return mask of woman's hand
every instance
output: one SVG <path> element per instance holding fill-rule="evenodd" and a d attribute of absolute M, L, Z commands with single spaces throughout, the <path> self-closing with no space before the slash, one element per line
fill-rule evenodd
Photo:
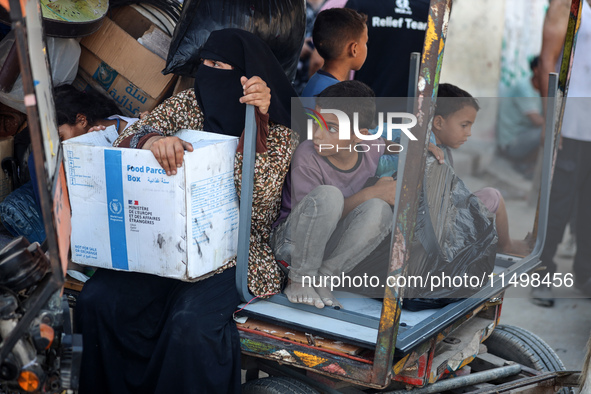
<path fill-rule="evenodd" d="M 106 127 L 102 125 L 97 125 L 89 128 L 88 131 L 89 132 L 101 131 L 106 129 Z"/>
<path fill-rule="evenodd" d="M 263 114 L 267 113 L 270 103 L 271 95 L 266 83 L 258 76 L 254 76 L 248 80 L 244 75 L 240 80 L 243 86 L 243 92 L 244 96 L 240 98 L 240 102 L 246 104 L 251 104 L 259 108 L 259 111 Z"/>
<path fill-rule="evenodd" d="M 159 163 L 169 176 L 177 173 L 176 169 L 182 165 L 183 160 L 184 150 L 191 152 L 193 151 L 192 144 L 174 136 L 154 136 L 149 139 L 141 149 L 150 149 Z"/>

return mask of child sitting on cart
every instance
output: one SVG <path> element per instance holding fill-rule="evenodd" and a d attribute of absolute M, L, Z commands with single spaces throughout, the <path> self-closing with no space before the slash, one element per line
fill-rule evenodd
<path fill-rule="evenodd" d="M 396 188 L 396 181 L 391 177 L 380 178 L 374 185 L 365 187 L 368 180 L 374 176 L 380 157 L 391 150 L 397 153 L 399 149 L 385 149 L 391 146 L 381 138 L 365 142 L 350 129 L 348 139 L 340 138 L 338 117 L 331 113 L 323 113 L 324 122 L 315 125 L 313 139 L 303 142 L 295 152 L 291 165 L 291 190 L 284 189 L 282 212 L 272 232 L 271 245 L 277 258 L 290 264 L 288 283 L 284 291 L 288 299 L 294 303 L 302 303 L 322 308 L 326 306 L 341 306 L 326 285 L 327 277 L 349 272 L 375 249 L 391 231 Z M 374 122 L 375 110 L 375 96 L 370 87 L 358 81 L 344 81 L 328 87 L 319 94 L 316 103 L 316 109 L 337 109 L 347 114 L 353 126 L 354 112 L 358 113 L 359 132 L 366 135 Z"/>
<path fill-rule="evenodd" d="M 432 130 L 438 146 L 443 149 L 446 162 L 453 167 L 453 160 L 450 148 L 459 148 L 471 135 L 471 128 L 476 119 L 477 113 L 480 108 L 476 99 L 467 92 L 451 84 L 440 84 L 439 86 L 434 119 L 432 125 Z M 531 249 L 525 241 L 511 239 L 509 235 L 509 228 L 508 217 L 503 197 L 497 189 L 487 187 L 473 193 L 495 217 L 499 248 L 501 252 L 510 253 L 520 255 L 527 255 Z"/>

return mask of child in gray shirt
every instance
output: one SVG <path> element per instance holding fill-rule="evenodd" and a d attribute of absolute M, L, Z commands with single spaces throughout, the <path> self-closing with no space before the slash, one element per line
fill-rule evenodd
<path fill-rule="evenodd" d="M 324 113 L 322 121 L 315 127 L 312 140 L 305 141 L 296 149 L 291 166 L 291 194 L 289 204 L 283 204 L 282 220 L 275 226 L 271 235 L 271 244 L 277 259 L 290 263 L 289 280 L 284 292 L 291 302 L 313 305 L 319 308 L 326 306 L 341 306 L 326 285 L 328 277 L 349 272 L 375 249 L 391 231 L 393 216 L 392 207 L 395 201 L 396 181 L 391 177 L 382 177 L 372 186 L 364 187 L 369 178 L 375 175 L 380 157 L 384 154 L 398 152 L 400 147 L 389 149 L 392 145 L 381 138 L 369 141 L 362 140 L 351 129 L 347 140 L 339 132 L 339 122 L 337 116 L 331 113 Z M 358 112 L 358 126 L 361 133 L 366 135 L 375 119 L 375 103 L 373 90 L 359 81 L 344 81 L 328 87 L 318 96 L 316 108 L 317 116 L 321 109 L 337 109 L 347 114 L 353 120 L 353 112 Z"/>

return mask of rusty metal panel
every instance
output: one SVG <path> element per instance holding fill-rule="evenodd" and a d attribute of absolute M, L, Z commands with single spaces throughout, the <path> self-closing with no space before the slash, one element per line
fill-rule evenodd
<path fill-rule="evenodd" d="M 37 1 L 20 2 L 16 0 L 10 0 L 10 15 L 15 38 L 21 73 L 32 151 L 34 157 L 41 203 L 42 215 L 46 233 L 51 271 L 40 283 L 31 296 L 31 302 L 26 312 L 8 336 L 4 340 L 0 349 L 0 360 L 4 360 L 22 335 L 26 333 L 34 318 L 49 298 L 63 287 L 69 247 L 69 205 L 65 188 L 65 177 L 59 175 L 63 169 L 57 136 L 57 126 L 54 118 L 46 112 L 54 111 L 51 78 L 47 66 L 47 60 L 41 13 Z"/>
<path fill-rule="evenodd" d="M 339 356 L 306 346 L 287 343 L 274 338 L 256 333 L 241 331 L 240 336 L 242 354 L 270 360 L 313 371 L 317 373 L 353 383 L 373 387 L 378 387 L 369 383 L 372 370 L 371 362 L 359 358 Z"/>
<path fill-rule="evenodd" d="M 556 126 L 553 131 L 554 139 L 554 148 L 553 157 L 555 157 L 558 145 L 557 140 L 560 134 L 565 110 L 566 100 L 570 79 L 571 70 L 574 58 L 577 36 L 581 23 L 583 4 L 583 0 L 572 0 L 565 42 L 563 51 L 563 55 L 560 68 L 558 83 L 558 89 L 556 99 L 558 102 L 558 109 Z"/>
<path fill-rule="evenodd" d="M 572 67 L 572 61 L 575 51 L 577 34 L 581 24 L 582 10 L 582 0 L 572 0 L 567 30 L 559 76 L 559 97 L 565 97 L 568 91 L 568 87 L 570 80 L 570 71 Z M 557 129 L 555 133 L 561 128 L 562 116 L 564 112 L 564 102 L 561 106 Z"/>
<path fill-rule="evenodd" d="M 412 244 L 418 204 L 418 197 L 422 186 L 428 142 L 429 126 L 433 115 L 434 103 L 431 99 L 436 96 L 443 56 L 445 41 L 451 8 L 452 0 L 431 0 L 428 23 L 419 75 L 418 98 L 415 103 L 414 112 L 418 120 L 417 126 L 412 130 L 417 140 L 408 145 L 404 172 L 396 205 L 396 219 L 393 234 L 394 243 L 389 268 L 389 276 L 405 275 L 405 264 L 409 258 L 408 246 Z M 397 288 L 386 287 L 375 353 L 373 383 L 382 386 L 388 385 L 392 369 L 393 359 L 401 312 L 402 290 Z"/>

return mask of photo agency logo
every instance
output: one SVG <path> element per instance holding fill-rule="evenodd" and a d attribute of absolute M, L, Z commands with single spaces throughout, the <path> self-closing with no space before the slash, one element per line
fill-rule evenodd
<path fill-rule="evenodd" d="M 359 116 L 358 112 L 353 112 L 353 122 L 350 121 L 349 117 L 345 112 L 335 109 L 327 109 L 321 108 L 319 112 L 309 107 L 305 107 L 307 118 L 307 139 L 312 141 L 315 127 L 332 132 L 338 132 L 330 129 L 327 122 L 321 114 L 331 114 L 337 117 L 338 125 L 339 140 L 351 140 L 351 129 L 357 138 L 363 141 L 375 141 L 381 137 L 393 142 L 395 131 L 403 132 L 412 142 L 417 140 L 410 130 L 417 124 L 417 119 L 414 114 L 401 112 L 396 112 L 378 113 L 378 126 L 369 133 L 365 134 L 360 131 L 359 124 Z M 378 144 L 358 143 L 352 148 L 358 152 L 366 152 L 370 150 L 372 146 L 385 144 Z M 400 144 L 391 144 L 386 146 L 387 150 L 393 153 L 402 152 L 403 148 Z M 319 144 L 319 151 L 336 148 L 331 144 Z"/>

